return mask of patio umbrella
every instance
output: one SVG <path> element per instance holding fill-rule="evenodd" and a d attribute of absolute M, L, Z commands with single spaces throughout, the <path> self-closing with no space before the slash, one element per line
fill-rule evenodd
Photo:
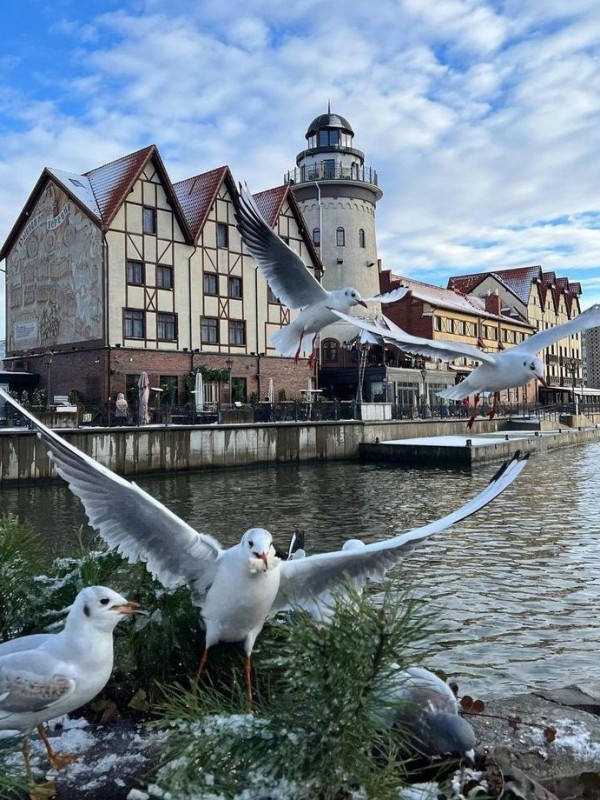
<path fill-rule="evenodd" d="M 195 408 L 196 412 L 204 412 L 204 397 L 203 378 L 202 373 L 198 371 L 195 376 L 195 388 L 193 392 L 195 396 Z"/>
<path fill-rule="evenodd" d="M 149 420 L 148 412 L 149 390 L 149 379 L 147 374 L 145 371 L 140 374 L 138 381 L 139 394 L 138 405 L 138 424 L 143 425 L 148 424 Z"/>

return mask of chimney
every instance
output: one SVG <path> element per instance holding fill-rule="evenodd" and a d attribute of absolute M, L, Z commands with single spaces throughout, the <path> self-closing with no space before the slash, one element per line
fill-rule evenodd
<path fill-rule="evenodd" d="M 497 292 L 493 292 L 485 296 L 485 308 L 486 312 L 496 315 L 500 316 L 502 308 L 502 303 L 500 298 Z"/>

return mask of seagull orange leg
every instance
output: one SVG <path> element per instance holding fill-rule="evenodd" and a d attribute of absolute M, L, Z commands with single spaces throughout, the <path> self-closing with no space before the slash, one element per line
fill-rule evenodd
<path fill-rule="evenodd" d="M 37 727 L 38 733 L 46 749 L 50 765 L 54 769 L 61 769 L 73 763 L 79 759 L 76 755 L 61 755 L 56 753 L 53 749 L 42 725 L 40 723 Z"/>
<path fill-rule="evenodd" d="M 199 681 L 202 672 L 207 662 L 208 652 L 208 648 L 205 648 L 202 654 L 196 676 L 196 681 Z"/>
<path fill-rule="evenodd" d="M 475 394 L 474 401 L 473 412 L 467 423 L 467 428 L 470 429 L 472 428 L 474 421 L 476 417 L 476 411 L 479 400 L 479 394 Z"/>
<path fill-rule="evenodd" d="M 294 363 L 298 363 L 299 358 L 302 346 L 303 339 L 305 334 L 305 331 L 303 330 L 300 336 L 298 347 L 294 359 Z"/>
<path fill-rule="evenodd" d="M 488 417 L 491 421 L 493 419 L 497 412 L 497 408 L 499 399 L 499 392 L 494 392 L 493 399 L 492 410 L 488 413 Z"/>
<path fill-rule="evenodd" d="M 253 701 L 252 688 L 252 660 L 250 655 L 247 655 L 245 663 L 245 670 L 246 692 L 247 701 L 249 706 L 251 706 Z"/>
<path fill-rule="evenodd" d="M 308 361 L 308 365 L 311 370 L 314 365 L 316 360 L 315 345 L 316 340 L 318 334 L 315 334 L 312 341 L 311 349 L 311 353 Z"/>

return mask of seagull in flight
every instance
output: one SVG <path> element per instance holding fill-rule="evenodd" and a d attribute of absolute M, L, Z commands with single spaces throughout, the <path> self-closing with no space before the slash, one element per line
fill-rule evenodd
<path fill-rule="evenodd" d="M 200 661 L 199 674 L 205 666 L 209 649 L 218 642 L 244 642 L 247 700 L 251 703 L 251 656 L 254 644 L 267 618 L 292 604 L 305 605 L 319 595 L 345 583 L 348 578 L 360 587 L 369 579 L 379 579 L 408 552 L 426 539 L 475 513 L 501 494 L 515 479 L 525 466 L 527 457 L 517 454 L 500 468 L 485 488 L 465 505 L 430 524 L 363 547 L 283 560 L 277 557 L 271 533 L 263 528 L 253 527 L 246 531 L 237 545 L 226 549 L 212 536 L 195 530 L 145 491 L 100 464 L 44 425 L 1 388 L 0 395 L 31 422 L 60 475 L 83 505 L 90 524 L 108 544 L 132 563 L 141 560 L 167 590 L 188 584 L 200 607 L 206 630 L 205 648 Z"/>
<path fill-rule="evenodd" d="M 296 364 L 303 348 L 303 339 L 312 334 L 312 346 L 309 364 L 312 364 L 314 344 L 317 335 L 323 328 L 337 321 L 333 310 L 346 313 L 359 304 L 366 308 L 368 302 L 389 303 L 399 300 L 407 293 L 408 287 L 399 287 L 386 293 L 363 299 L 357 289 L 348 287 L 327 291 L 316 279 L 299 256 L 268 226 L 247 186 L 240 185 L 239 202 L 235 214 L 242 240 L 253 257 L 275 296 L 287 307 L 293 309 L 302 309 L 294 321 L 271 334 L 270 342 L 283 356 L 294 356 Z"/>
<path fill-rule="evenodd" d="M 464 357 L 483 362 L 460 383 L 439 392 L 437 396 L 458 401 L 475 394 L 475 409 L 481 393 L 488 392 L 494 393 L 494 403 L 489 415 L 491 420 L 497 411 L 498 393 L 502 390 L 526 385 L 533 378 L 545 385 L 545 367 L 538 354 L 556 342 L 583 331 L 600 326 L 600 304 L 596 304 L 566 323 L 539 332 L 510 348 L 496 353 L 488 353 L 471 344 L 438 339 L 429 339 L 411 335 L 383 315 L 378 320 L 370 320 L 353 317 L 341 312 L 335 311 L 336 316 L 355 325 L 361 329 L 380 336 L 387 342 L 393 343 L 406 353 L 446 361 Z M 468 423 L 468 428 L 472 427 L 475 416 L 474 412 Z"/>
<path fill-rule="evenodd" d="M 21 732 L 25 734 L 22 750 L 29 782 L 33 785 L 31 797 L 48 795 L 53 786 L 34 786 L 30 760 L 28 735 L 36 728 L 46 748 L 50 765 L 54 769 L 61 769 L 76 760 L 75 756 L 58 754 L 53 750 L 42 725 L 46 721 L 71 712 L 90 701 L 103 689 L 113 669 L 113 630 L 120 621 L 141 611 L 138 603 L 129 601 L 111 589 L 103 586 L 90 586 L 79 592 L 67 615 L 63 629 L 59 633 L 36 634 L 16 638 L 0 644 L 0 730 Z"/>

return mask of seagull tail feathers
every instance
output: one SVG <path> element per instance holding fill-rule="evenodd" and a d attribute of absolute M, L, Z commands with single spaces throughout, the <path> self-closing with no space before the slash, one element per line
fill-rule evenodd
<path fill-rule="evenodd" d="M 270 341 L 280 354 L 284 356 L 294 356 L 298 349 L 300 335 L 296 329 L 291 325 L 287 325 L 271 334 Z"/>

